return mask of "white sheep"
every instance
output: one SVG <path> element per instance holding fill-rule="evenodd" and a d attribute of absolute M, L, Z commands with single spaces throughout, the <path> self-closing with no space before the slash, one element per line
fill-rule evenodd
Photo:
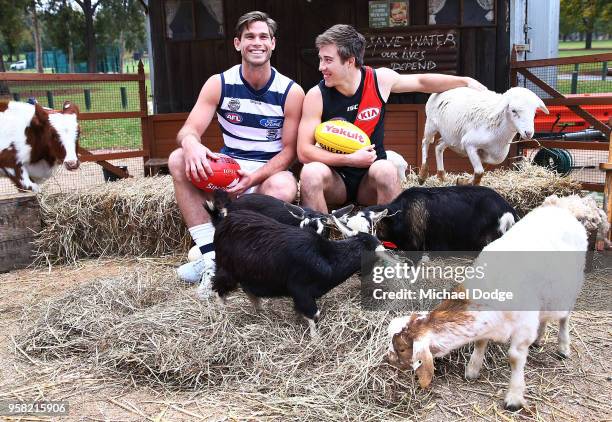
<path fill-rule="evenodd" d="M 542 100 L 530 90 L 520 87 L 514 87 L 502 94 L 489 91 L 478 91 L 468 88 L 458 88 L 431 95 L 426 105 L 426 113 L 427 117 L 422 144 L 422 163 L 418 179 L 423 183 L 428 175 L 427 155 L 429 145 L 434 142 L 435 134 L 439 133 L 441 138 L 435 148 L 438 177 L 443 181 L 445 174 L 443 159 L 443 151 L 448 148 L 461 155 L 468 157 L 474 169 L 474 174 L 471 180 L 462 178 L 457 181 L 458 184 L 479 184 L 484 172 L 483 163 L 498 165 L 506 159 L 513 139 L 518 132 L 522 138 L 531 138 L 534 133 L 534 117 L 537 109 L 549 113 Z"/>
<path fill-rule="evenodd" d="M 598 206 L 595 199 L 591 196 L 581 197 L 578 195 L 573 195 L 565 197 L 559 197 L 556 195 L 552 195 L 544 199 L 543 206 L 554 206 L 566 209 L 583 224 L 588 233 L 596 231 L 598 238 L 603 240 L 606 245 L 609 246 L 608 234 L 610 229 L 610 223 L 604 210 Z"/>
<path fill-rule="evenodd" d="M 406 176 L 406 172 L 408 168 L 408 164 L 404 158 L 404 157 L 399 154 L 395 152 L 390 150 L 386 150 L 387 159 L 393 163 L 397 169 L 399 178 L 402 183 L 406 182 L 407 178 Z"/>
<path fill-rule="evenodd" d="M 471 279 L 454 292 L 468 296 L 445 300 L 431 312 L 422 312 L 394 319 L 389 326 L 391 342 L 387 356 L 388 362 L 401 369 L 414 368 L 421 387 L 427 388 L 432 380 L 434 372 L 433 358 L 444 356 L 451 351 L 471 342 L 476 343 L 465 372 L 466 379 L 474 379 L 478 377 L 489 340 L 510 343 L 508 354 L 511 368 L 511 378 L 504 402 L 506 409 L 517 410 L 525 405 L 524 392 L 525 388 L 524 369 L 530 345 L 541 341 L 548 321 L 559 320 L 558 353 L 563 358 L 570 354 L 569 315 L 584 279 L 584 259 L 587 247 L 586 230 L 566 209 L 550 206 L 536 208 L 512 227 L 506 234 L 486 247 L 474 263 L 474 269 L 486 264 L 484 280 Z M 473 300 L 475 289 L 513 291 L 516 297 L 508 303 Z M 554 252 L 558 257 L 555 267 L 540 254 L 545 251 Z"/>

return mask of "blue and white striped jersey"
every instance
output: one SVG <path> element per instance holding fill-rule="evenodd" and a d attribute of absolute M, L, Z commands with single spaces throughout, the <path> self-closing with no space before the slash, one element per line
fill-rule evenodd
<path fill-rule="evenodd" d="M 222 91 L 220 100 L 217 110 L 217 116 L 223 135 L 225 145 L 221 152 L 234 158 L 248 160 L 265 162 L 277 154 L 282 148 L 282 130 L 284 122 L 284 105 L 293 81 L 272 68 L 271 78 L 263 88 L 259 90 L 253 89 L 243 77 L 241 71 L 241 65 L 236 65 L 221 74 Z"/>

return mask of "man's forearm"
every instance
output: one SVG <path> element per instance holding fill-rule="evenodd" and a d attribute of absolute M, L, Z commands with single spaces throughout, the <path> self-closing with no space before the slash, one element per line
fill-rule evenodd
<path fill-rule="evenodd" d="M 291 165 L 295 159 L 295 154 L 288 150 L 284 149 L 276 155 L 271 159 L 263 166 L 259 169 L 252 175 L 253 181 L 253 185 L 257 185 L 261 183 L 271 176 L 281 171 L 287 170 Z"/>
<path fill-rule="evenodd" d="M 197 132 L 198 131 L 196 131 L 192 129 L 181 129 L 178 134 L 176 140 L 177 143 L 179 147 L 183 147 L 183 141 L 190 138 L 196 141 L 196 142 L 201 143 L 201 139 Z"/>
<path fill-rule="evenodd" d="M 467 87 L 470 79 L 471 78 L 448 75 L 434 74 L 428 74 L 422 76 L 421 82 L 424 92 L 443 92 L 450 89 L 462 87 Z"/>

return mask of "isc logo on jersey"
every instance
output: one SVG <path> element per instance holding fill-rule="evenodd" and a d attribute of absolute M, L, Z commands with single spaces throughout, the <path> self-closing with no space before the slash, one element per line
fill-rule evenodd
<path fill-rule="evenodd" d="M 380 113 L 380 108 L 371 107 L 363 110 L 357 115 L 357 120 L 366 121 L 372 120 L 373 119 L 377 117 Z"/>

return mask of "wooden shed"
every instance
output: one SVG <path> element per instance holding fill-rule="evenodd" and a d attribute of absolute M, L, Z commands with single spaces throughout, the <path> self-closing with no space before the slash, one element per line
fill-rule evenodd
<path fill-rule="evenodd" d="M 209 77 L 240 62 L 240 56 L 233 47 L 234 27 L 238 18 L 247 11 L 258 10 L 267 12 L 278 24 L 276 49 L 272 57 L 272 65 L 282 73 L 292 78 L 306 90 L 317 84 L 321 77 L 318 67 L 317 51 L 314 44 L 315 37 L 334 24 L 343 23 L 354 25 L 367 39 L 365 63 L 374 67 L 387 66 L 401 73 L 440 72 L 474 77 L 493 90 L 504 91 L 509 87 L 510 32 L 509 20 L 510 0 L 333 0 L 161 0 L 149 2 L 149 18 L 152 53 L 152 79 L 155 115 L 151 120 L 150 157 L 166 157 L 176 146 L 174 137 L 196 100 L 202 85 Z M 411 165 L 418 165 L 420 160 L 420 141 L 423 129 L 425 94 L 393 94 L 389 101 L 385 146 L 403 154 Z M 220 130 L 214 122 L 203 137 L 209 146 L 221 146 Z M 445 163 L 448 170 L 468 169 L 470 164 L 449 152 Z"/>

